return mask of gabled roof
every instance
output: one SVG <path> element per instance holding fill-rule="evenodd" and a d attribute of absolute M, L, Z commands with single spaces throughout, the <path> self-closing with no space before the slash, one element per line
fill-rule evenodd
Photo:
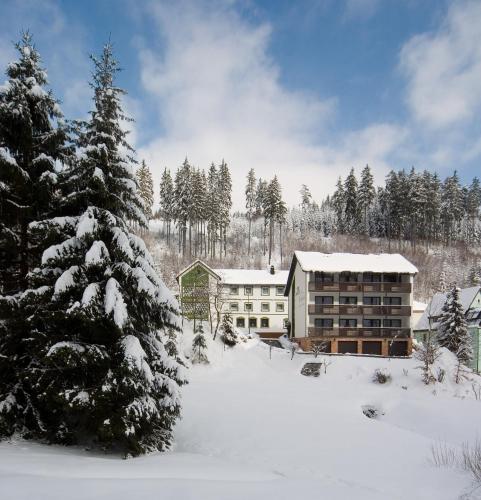
<path fill-rule="evenodd" d="M 176 277 L 177 282 L 179 282 L 179 278 L 190 270 L 197 265 L 201 266 L 210 274 L 216 279 L 221 279 L 221 277 L 217 274 L 215 270 L 213 269 L 200 259 L 197 259 L 189 265 L 178 273 Z"/>
<path fill-rule="evenodd" d="M 223 283 L 231 285 L 280 285 L 285 286 L 288 278 L 288 271 L 283 270 L 277 271 L 273 274 L 266 270 L 238 269 L 215 269 L 215 272 L 220 275 Z"/>
<path fill-rule="evenodd" d="M 364 272 L 385 273 L 398 273 L 417 274 L 418 270 L 415 266 L 400 254 L 390 254 L 386 253 L 378 254 L 327 253 L 296 251 L 292 259 L 285 291 L 285 295 L 288 295 L 292 279 L 296 264 L 298 263 L 304 272 L 320 272 L 337 273 L 345 271 L 360 273 Z"/>
<path fill-rule="evenodd" d="M 423 314 L 414 328 L 415 331 L 423 331 L 429 329 L 429 317 L 434 318 L 439 317 L 447 298 L 447 293 L 436 293 L 432 298 L 429 304 L 426 308 Z M 479 286 L 475 287 L 465 288 L 460 290 L 460 301 L 464 311 L 468 311 L 476 296 L 480 290 Z M 437 325 L 433 320 L 431 326 L 433 328 Z"/>
<path fill-rule="evenodd" d="M 216 279 L 220 280 L 227 285 L 280 285 L 285 286 L 288 275 L 288 271 L 277 271 L 273 274 L 267 270 L 237 269 L 213 269 L 200 259 L 197 259 L 177 274 L 176 278 L 178 282 L 180 277 L 188 272 L 197 265 L 200 265 Z"/>

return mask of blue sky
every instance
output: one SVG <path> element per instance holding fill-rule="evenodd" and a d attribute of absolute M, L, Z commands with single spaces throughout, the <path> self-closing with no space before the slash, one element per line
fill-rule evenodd
<path fill-rule="evenodd" d="M 332 191 L 337 176 L 345 176 L 352 166 L 358 171 L 368 162 L 380 183 L 389 169 L 410 168 L 437 170 L 443 177 L 457 168 L 465 182 L 478 173 L 481 154 L 481 0 L 446 0 L 225 0 L 134 1 L 2 0 L 0 24 L 0 64 L 3 68 L 15 55 L 11 44 L 25 28 L 32 30 L 56 95 L 62 100 L 64 113 L 70 118 L 83 116 L 90 108 L 90 90 L 87 84 L 91 68 L 87 54 L 99 51 L 110 34 L 123 69 L 118 82 L 130 92 L 124 106 L 136 120 L 131 136 L 140 157 L 145 157 L 157 181 L 164 166 L 176 168 L 187 154 L 192 164 L 204 167 L 225 157 L 231 168 L 235 184 L 234 200 L 237 207 L 242 206 L 244 177 L 251 166 L 261 177 L 279 176 L 288 203 L 297 203 L 300 184 L 307 183 L 317 199 Z"/>

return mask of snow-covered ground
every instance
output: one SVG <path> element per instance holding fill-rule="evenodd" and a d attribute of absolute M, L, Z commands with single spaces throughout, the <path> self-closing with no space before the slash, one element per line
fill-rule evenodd
<path fill-rule="evenodd" d="M 456 469 L 437 468 L 430 461 L 432 443 L 443 442 L 455 448 L 467 441 L 474 441 L 481 423 L 481 402 L 475 399 L 470 381 L 458 387 L 449 380 L 426 388 L 422 383 L 416 361 L 350 357 L 318 357 L 316 361 L 326 360 L 331 363 L 317 379 L 300 375 L 301 366 L 313 356 L 296 354 L 291 361 L 290 353 L 252 340 L 226 351 L 209 340 L 210 365 L 190 368 L 190 385 L 184 388 L 183 418 L 176 428 L 176 446 L 172 452 L 126 460 L 80 450 L 46 446 L 18 441 L 0 444 L 0 496 L 2 500 L 35 498 L 52 500 L 101 499 L 283 499 L 301 498 L 350 499 L 454 499 L 468 492 L 467 498 L 479 498 L 468 474 Z M 372 374 L 376 368 L 385 368 L 392 374 L 392 381 L 384 385 L 372 383 Z M 363 405 L 374 405 L 385 414 L 376 419 L 369 419 L 362 412 Z M 451 358 L 444 356 L 445 367 L 449 369 Z"/>

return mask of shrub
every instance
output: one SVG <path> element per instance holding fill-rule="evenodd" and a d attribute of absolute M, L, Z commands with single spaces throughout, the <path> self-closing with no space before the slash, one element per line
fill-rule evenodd
<path fill-rule="evenodd" d="M 374 372 L 372 379 L 374 383 L 384 384 L 391 381 L 392 378 L 389 372 L 385 369 L 376 369 Z"/>

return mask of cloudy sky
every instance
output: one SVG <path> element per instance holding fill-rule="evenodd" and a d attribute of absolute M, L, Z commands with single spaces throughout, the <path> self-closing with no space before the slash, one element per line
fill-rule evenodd
<path fill-rule="evenodd" d="M 147 159 L 157 182 L 164 167 L 176 168 L 187 155 L 191 163 L 204 168 L 225 158 L 233 173 L 235 207 L 242 208 L 245 177 L 251 167 L 264 179 L 278 174 L 288 204 L 298 203 L 300 185 L 306 182 L 317 199 L 332 191 L 338 175 L 344 177 L 352 166 L 358 171 L 368 162 L 380 183 L 389 169 L 411 168 L 435 170 L 444 176 L 457 169 L 465 183 L 479 172 L 481 152 L 481 0 L 294 0 L 170 0 L 0 0 L 0 64 L 2 68 L 16 56 L 12 45 L 23 29 L 31 29 L 49 75 L 50 83 L 68 118 L 83 117 L 91 106 L 88 83 L 91 69 L 88 54 L 99 52 L 110 36 L 123 69 L 118 83 L 130 92 L 124 106 L 135 119 L 131 137 L 140 157 Z"/>

